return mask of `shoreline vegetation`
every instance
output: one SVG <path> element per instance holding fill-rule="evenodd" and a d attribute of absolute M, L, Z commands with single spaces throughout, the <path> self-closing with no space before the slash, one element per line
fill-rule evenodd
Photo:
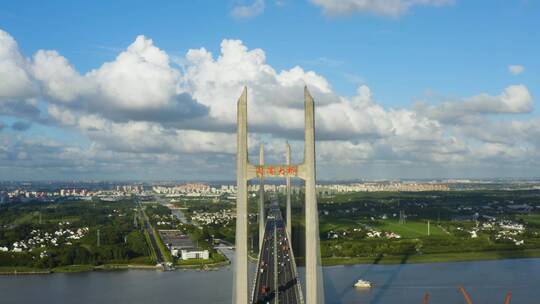
<path fill-rule="evenodd" d="M 511 250 L 489 251 L 454 253 L 441 253 L 425 254 L 394 256 L 388 255 L 377 257 L 347 257 L 325 258 L 322 260 L 323 266 L 353 265 L 362 264 L 415 264 L 438 263 L 468 262 L 475 261 L 510 260 L 512 259 L 540 258 L 540 249 L 526 249 L 524 250 Z"/>
<path fill-rule="evenodd" d="M 212 248 L 216 240 L 228 246 L 234 244 L 234 203 L 229 201 L 187 200 L 182 202 L 184 221 L 173 214 L 163 200 L 141 202 L 133 198 L 114 202 L 95 200 L 89 202 L 67 201 L 46 203 L 34 202 L 1 205 L 0 213 L 0 275 L 67 273 L 137 269 L 159 270 L 158 261 L 173 263 L 164 268 L 203 270 L 211 270 L 232 264 L 223 253 Z M 436 263 L 534 258 L 540 258 L 540 190 L 520 191 L 477 191 L 422 192 L 418 193 L 390 192 L 321 194 L 319 199 L 321 256 L 323 266 Z M 200 248 L 210 250 L 210 259 L 184 261 L 171 257 L 158 232 L 159 229 L 179 229 Z M 299 257 L 304 252 L 303 241 L 302 195 L 293 195 L 293 217 L 292 244 Z M 251 250 L 258 251 L 257 227 L 251 224 Z M 258 256 L 252 252 L 249 260 L 256 261 Z M 302 265 L 302 259 L 298 259 L 298 265 Z"/>
<path fill-rule="evenodd" d="M 326 258 L 322 260 L 323 266 L 327 267 L 334 266 L 370 265 L 421 264 L 484 261 L 519 259 L 540 258 L 540 249 L 527 249 L 525 250 L 487 251 L 477 252 L 453 253 L 443 253 L 401 256 L 393 256 L 387 255 L 379 257 L 346 257 Z M 158 266 L 143 264 L 106 264 L 97 266 L 89 265 L 73 265 L 58 267 L 50 269 L 43 269 L 24 267 L 0 267 L 0 275 L 39 275 L 59 273 L 77 273 L 95 271 L 113 271 L 134 269 L 137 270 L 157 270 L 162 269 Z M 175 270 L 214 270 L 221 267 L 225 267 L 231 264 L 230 260 L 216 262 L 206 263 L 175 264 Z"/>

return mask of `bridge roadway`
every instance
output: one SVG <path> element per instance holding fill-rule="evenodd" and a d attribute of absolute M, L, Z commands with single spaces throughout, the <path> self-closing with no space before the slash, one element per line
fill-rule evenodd
<path fill-rule="evenodd" d="M 289 240 L 286 233 L 284 221 L 276 201 L 274 200 L 268 211 L 262 248 L 259 257 L 254 289 L 253 292 L 252 303 L 256 304 L 279 303 L 293 304 L 303 303 L 303 300 L 297 274 L 296 267 Z M 277 271 L 277 275 L 278 296 L 276 300 L 275 275 L 275 271 Z M 275 268 L 275 263 L 274 256 L 277 252 L 277 268 Z M 276 236 L 276 242 L 274 242 L 274 236 Z"/>

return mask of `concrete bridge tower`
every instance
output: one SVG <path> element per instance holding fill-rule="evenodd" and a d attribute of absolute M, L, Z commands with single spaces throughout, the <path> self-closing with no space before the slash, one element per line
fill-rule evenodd
<path fill-rule="evenodd" d="M 291 230 L 290 177 L 299 177 L 305 181 L 305 230 L 306 252 L 305 256 L 306 270 L 306 304 L 319 304 L 324 303 L 324 294 L 320 252 L 318 211 L 316 197 L 315 137 L 315 122 L 314 101 L 306 87 L 304 91 L 305 123 L 305 138 L 304 161 L 299 165 L 292 165 L 290 158 L 290 148 L 287 143 L 287 165 L 272 165 L 264 164 L 264 151 L 262 145 L 260 151 L 260 164 L 256 166 L 248 162 L 247 131 L 247 88 L 244 88 L 243 92 L 238 101 L 237 108 L 237 191 L 236 208 L 237 212 L 236 227 L 236 258 L 234 280 L 233 302 L 237 304 L 248 304 L 248 283 L 248 249 L 247 245 L 248 225 L 247 184 L 248 180 L 259 177 L 262 191 L 264 191 L 262 178 L 266 176 L 273 177 L 287 177 L 287 224 L 286 228 L 290 238 Z M 260 192 L 259 213 L 260 219 L 264 219 L 264 193 Z M 260 237 L 264 236 L 264 226 L 259 226 L 260 232 Z"/>
<path fill-rule="evenodd" d="M 317 304 L 324 303 L 324 292 L 322 280 L 322 268 L 320 255 L 318 210 L 316 196 L 316 175 L 315 152 L 315 123 L 314 100 L 305 86 L 304 95 L 305 117 L 305 136 L 304 161 L 299 170 L 300 177 L 305 180 L 305 254 L 306 280 L 306 304 Z"/>
<path fill-rule="evenodd" d="M 237 188 L 236 211 L 237 212 L 235 241 L 236 259 L 234 277 L 234 289 L 233 291 L 234 303 L 239 304 L 248 304 L 248 249 L 247 245 L 248 227 L 247 183 L 248 179 L 248 158 L 247 135 L 247 88 L 244 88 L 243 92 L 238 101 L 237 106 Z"/>

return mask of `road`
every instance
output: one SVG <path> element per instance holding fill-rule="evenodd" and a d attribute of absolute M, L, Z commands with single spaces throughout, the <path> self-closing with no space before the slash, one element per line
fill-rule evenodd
<path fill-rule="evenodd" d="M 151 244 L 149 244 L 153 247 L 155 254 L 156 252 L 157 263 L 165 265 L 165 258 L 159 246 L 158 245 L 153 232 L 153 228 L 152 227 L 149 219 L 144 209 L 143 205 L 139 203 L 138 205 L 140 210 L 140 214 L 142 215 L 144 223 L 144 228 L 148 234 L 151 242 Z"/>
<path fill-rule="evenodd" d="M 257 304 L 276 303 L 303 303 L 300 287 L 297 276 L 296 266 L 294 260 L 291 250 L 290 243 L 287 237 L 283 218 L 275 200 L 274 199 L 268 211 L 268 216 L 265 228 L 265 232 L 262 249 L 259 258 L 253 295 L 252 302 Z M 278 286 L 276 299 L 276 285 Z M 273 259 L 277 256 L 277 260 Z"/>

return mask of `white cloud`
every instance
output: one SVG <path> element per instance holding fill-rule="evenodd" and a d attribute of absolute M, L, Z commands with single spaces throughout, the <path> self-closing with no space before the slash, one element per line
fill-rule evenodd
<path fill-rule="evenodd" d="M 322 8 L 323 12 L 328 15 L 348 15 L 358 13 L 365 13 L 386 16 L 390 16 L 394 17 L 399 16 L 407 12 L 412 6 L 439 6 L 448 4 L 454 1 L 450 0 L 311 0 L 312 3 Z"/>
<path fill-rule="evenodd" d="M 485 93 L 463 99 L 444 102 L 438 105 L 429 105 L 425 103 L 418 103 L 415 109 L 433 119 L 445 122 L 464 123 L 477 122 L 481 114 L 519 114 L 532 112 L 533 106 L 533 99 L 525 85 L 510 85 L 501 94 L 494 96 Z"/>
<path fill-rule="evenodd" d="M 30 69 L 30 62 L 20 54 L 16 41 L 6 32 L 0 29 L 0 114 L 11 115 L 19 117 L 35 117 L 39 116 L 38 102 L 36 98 L 38 96 L 39 90 L 32 77 Z"/>
<path fill-rule="evenodd" d="M 525 67 L 521 65 L 509 65 L 508 68 L 509 72 L 513 75 L 517 75 L 521 74 L 525 71 Z"/>
<path fill-rule="evenodd" d="M 266 141 L 270 159 L 282 160 L 282 145 L 287 138 L 292 142 L 296 161 L 301 160 L 304 117 L 303 108 L 303 89 L 306 84 L 315 98 L 319 164 L 333 170 L 333 163 L 357 177 L 363 174 L 355 169 L 371 164 L 392 165 L 401 168 L 448 166 L 482 166 L 495 161 L 517 164 L 516 159 L 540 163 L 540 124 L 537 118 L 515 120 L 499 114 L 511 114 L 515 117 L 533 111 L 533 98 L 525 85 L 510 85 L 497 95 L 481 94 L 469 97 L 451 99 L 438 104 L 419 103 L 414 109 L 388 109 L 379 104 L 368 85 L 360 85 L 354 97 L 339 96 L 323 76 L 298 66 L 283 70 L 276 70 L 266 62 L 266 53 L 261 49 L 250 49 L 238 40 L 223 40 L 219 54 L 215 55 L 203 48 L 187 50 L 182 71 L 172 63 L 169 54 L 154 45 L 151 39 L 140 36 L 114 59 L 83 75 L 65 58 L 55 51 L 38 50 L 29 60 L 21 55 L 14 40 L 6 32 L 1 32 L 4 43 L 0 45 L 0 76 L 5 77 L 7 70 L 20 76 L 11 87 L 0 86 L 0 110 L 4 115 L 21 116 L 34 126 L 46 122 L 79 135 L 85 146 L 30 140 L 23 131 L 13 136 L 4 131 L 0 136 L 0 167 L 31 167 L 32 162 L 38 166 L 56 168 L 57 172 L 111 172 L 112 168 L 119 170 L 137 170 L 144 177 L 149 166 L 157 177 L 166 172 L 172 176 L 187 168 L 207 168 L 200 174 L 212 174 L 223 168 L 234 169 L 236 102 L 244 85 L 248 87 L 250 146 L 255 154 L 258 142 Z M 47 122 L 40 116 L 23 115 L 26 110 L 46 109 Z"/>
<path fill-rule="evenodd" d="M 170 66 L 168 54 L 154 46 L 152 41 L 143 36 L 138 36 L 134 42 L 113 61 L 105 63 L 100 67 L 84 75 L 80 75 L 69 63 L 66 59 L 54 51 L 38 51 L 34 57 L 33 64 L 33 73 L 42 86 L 44 95 L 52 102 L 68 107 L 98 113 L 116 120 L 178 120 L 205 114 L 206 109 L 184 93 L 181 87 L 181 73 Z"/>
<path fill-rule="evenodd" d="M 179 81 L 180 74 L 175 70 L 170 67 L 168 55 L 163 51 L 154 46 L 152 41 L 143 36 L 138 36 L 128 49 L 117 56 L 116 60 L 105 64 L 98 69 L 90 72 L 87 77 L 94 80 L 99 88 L 103 96 L 108 102 L 112 102 L 120 109 L 136 110 L 143 109 L 150 109 L 162 107 L 167 105 L 172 101 L 172 97 L 180 91 L 177 85 Z"/>
<path fill-rule="evenodd" d="M 37 91 L 32 81 L 31 76 L 28 72 L 28 62 L 20 53 L 16 42 L 7 32 L 0 30 L 0 102 L 12 99 L 25 99 L 35 97 Z"/>
<path fill-rule="evenodd" d="M 236 18 L 242 19 L 251 18 L 259 15 L 263 13 L 265 8 L 265 0 L 254 0 L 253 4 L 247 5 L 238 5 L 234 7 L 231 11 L 231 15 Z"/>
<path fill-rule="evenodd" d="M 33 56 L 32 71 L 33 75 L 40 83 L 44 94 L 54 101 L 65 103 L 70 103 L 75 101 L 85 95 L 92 94 L 97 88 L 89 81 L 85 79 L 71 66 L 67 60 L 55 51 L 48 51 L 40 50 Z"/>
<path fill-rule="evenodd" d="M 265 62 L 266 58 L 264 51 L 260 49 L 249 50 L 238 40 L 224 40 L 221 44 L 221 55 L 214 59 L 211 53 L 204 49 L 189 50 L 186 57 L 188 62 L 185 78 L 187 90 L 195 100 L 209 108 L 209 120 L 205 126 L 212 128 L 216 126 L 234 131 L 236 120 L 236 101 L 243 86 L 249 87 L 250 124 L 255 130 L 262 131 L 300 129 L 303 123 L 303 115 L 296 115 L 302 111 L 303 89 L 304 85 L 308 85 L 320 104 L 326 104 L 337 101 L 338 97 L 333 93 L 327 81 L 322 77 L 311 71 L 305 71 L 299 67 L 277 72 Z"/>

